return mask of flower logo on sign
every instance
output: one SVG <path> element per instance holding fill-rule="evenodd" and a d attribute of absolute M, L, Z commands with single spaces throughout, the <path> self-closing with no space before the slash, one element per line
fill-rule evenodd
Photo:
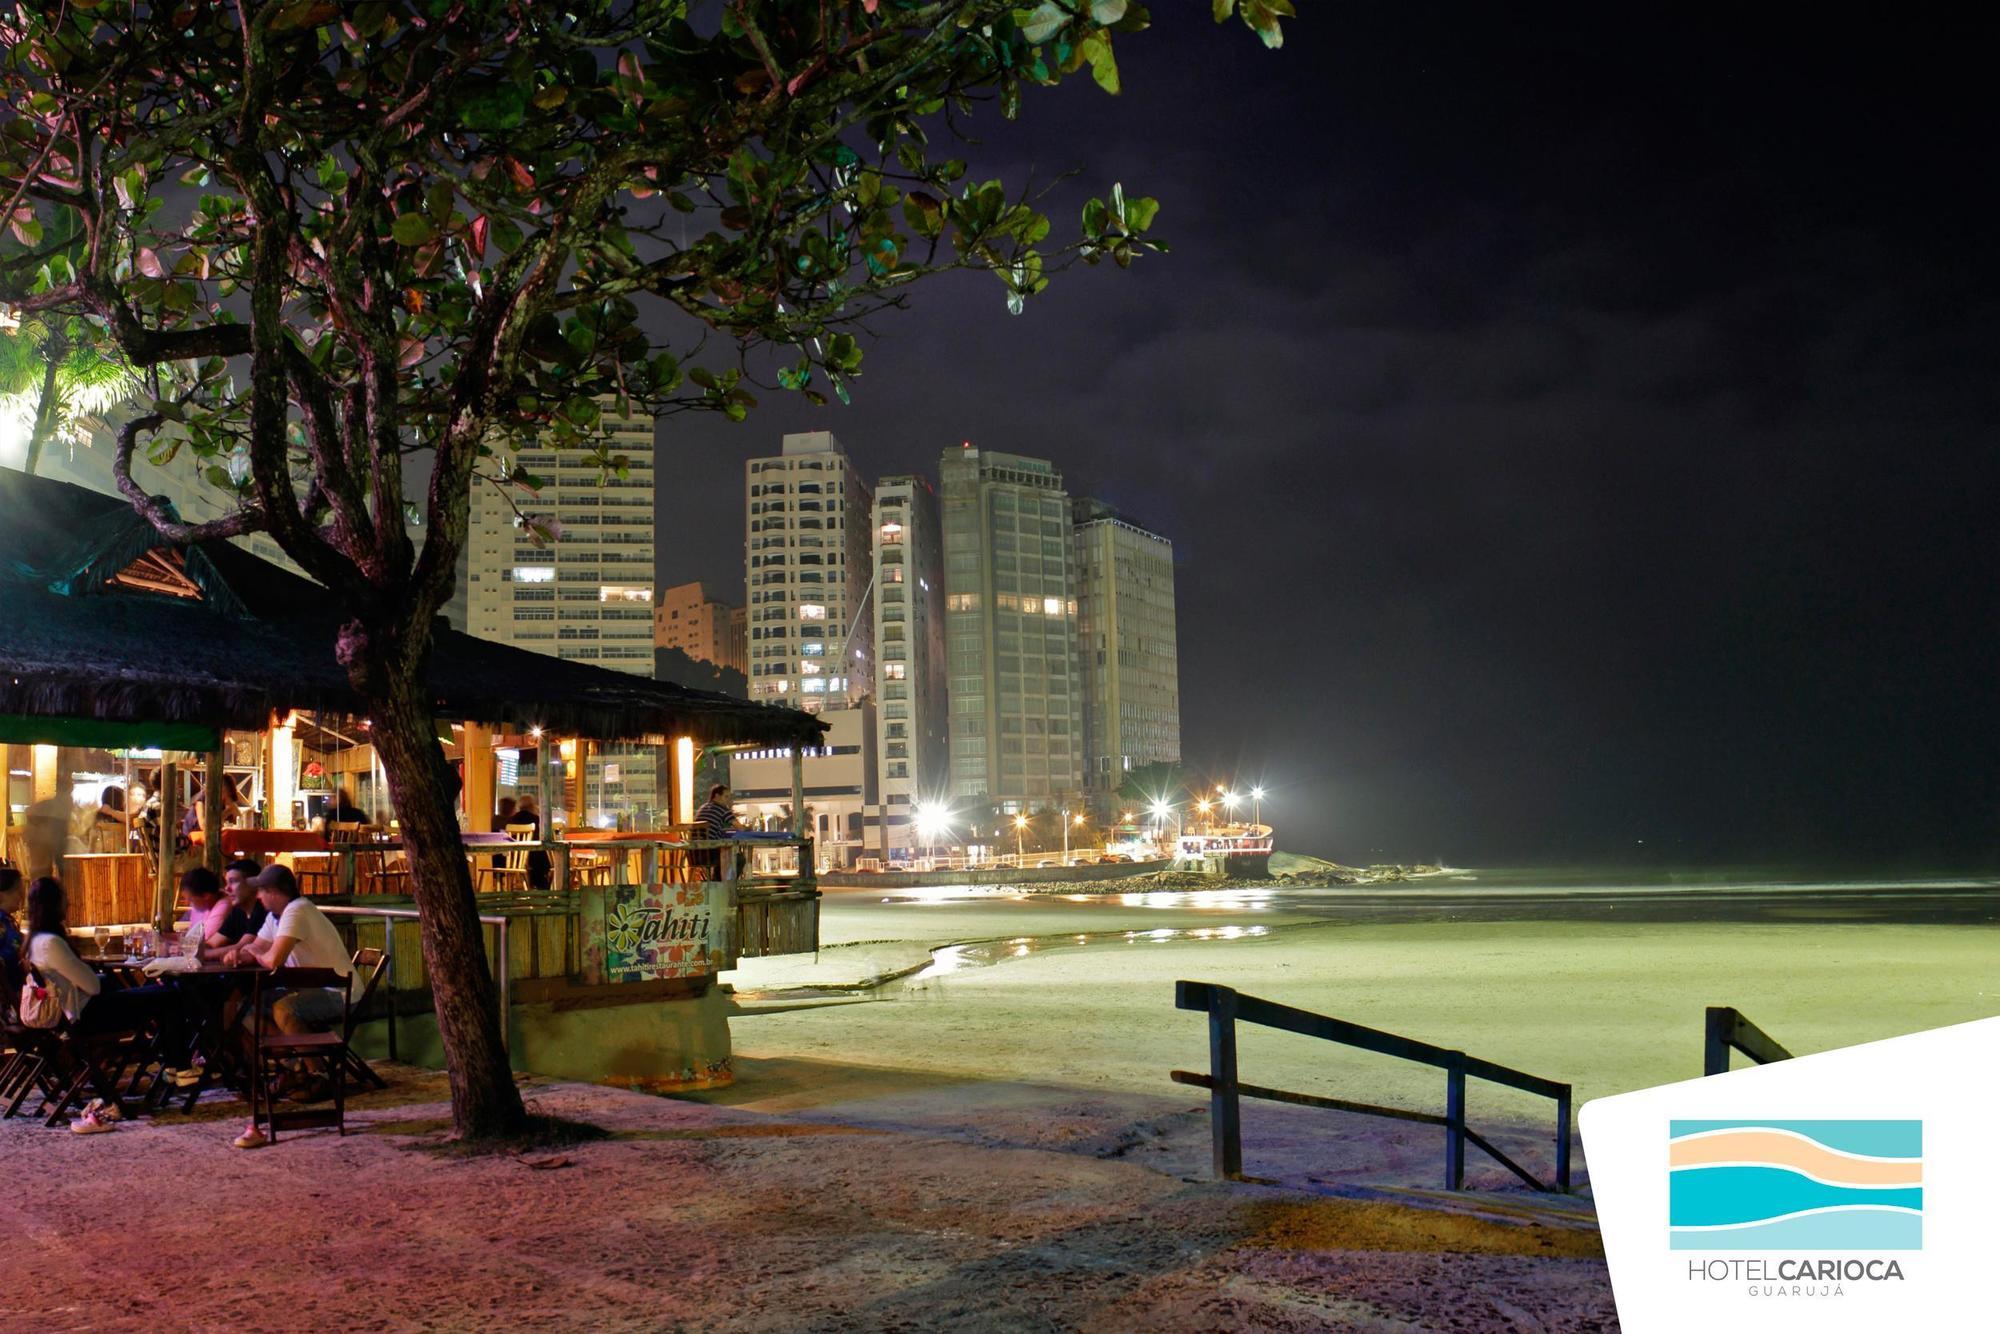
<path fill-rule="evenodd" d="M 636 953 L 641 943 L 643 930 L 651 915 L 645 910 L 631 904 L 624 904 L 616 908 L 607 918 L 606 943 L 613 952 L 628 955 Z"/>

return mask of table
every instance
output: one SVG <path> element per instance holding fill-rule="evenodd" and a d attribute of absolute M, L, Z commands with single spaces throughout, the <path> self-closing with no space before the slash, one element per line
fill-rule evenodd
<path fill-rule="evenodd" d="M 256 965 L 227 965 L 212 961 L 200 963 L 196 968 L 166 972 L 152 978 L 143 972 L 146 961 L 125 956 L 80 954 L 82 961 L 130 986 L 161 982 L 172 983 L 180 996 L 187 1026 L 188 1054 L 200 1052 L 200 1078 L 190 1087 L 168 1086 L 164 1080 L 164 1067 L 185 1061 L 186 1055 L 171 1058 L 169 1053 L 159 1052 L 162 1071 L 144 1095 L 145 1104 L 154 1107 L 183 1092 L 187 1095 L 182 1112 L 189 1112 L 206 1090 L 228 1083 L 242 1090 L 229 1076 L 239 1063 L 230 1043 L 249 1007 L 239 1006 L 233 1016 L 227 1013 L 229 998 L 243 989 L 244 982 L 264 970 Z M 128 1095 L 135 1091 L 138 1081 L 136 1073 Z M 147 1062 L 141 1059 L 140 1073 Z"/>

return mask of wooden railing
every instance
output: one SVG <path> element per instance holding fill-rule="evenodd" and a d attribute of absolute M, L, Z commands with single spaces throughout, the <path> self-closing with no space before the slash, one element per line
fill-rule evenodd
<path fill-rule="evenodd" d="M 1173 1081 L 1210 1090 L 1214 1172 L 1219 1178 L 1242 1179 L 1240 1096 L 1442 1126 L 1446 1132 L 1445 1188 L 1462 1189 L 1466 1143 L 1472 1143 L 1535 1190 L 1567 1194 L 1571 1180 L 1572 1087 L 1453 1050 L 1239 993 L 1228 987 L 1182 980 L 1176 983 L 1176 1007 L 1209 1015 L 1210 1074 L 1171 1071 Z M 1241 1082 L 1237 1074 L 1236 1026 L 1239 1020 L 1437 1067 L 1446 1071 L 1446 1112 L 1440 1115 L 1275 1089 Z M 1555 1183 L 1546 1185 L 1466 1124 L 1465 1109 L 1466 1080 L 1471 1076 L 1555 1100 Z"/>
<path fill-rule="evenodd" d="M 1704 1077 L 1726 1073 L 1730 1070 L 1732 1049 L 1741 1052 L 1759 1065 L 1792 1059 L 1792 1054 L 1732 1007 L 1707 1007 L 1705 1012 Z"/>

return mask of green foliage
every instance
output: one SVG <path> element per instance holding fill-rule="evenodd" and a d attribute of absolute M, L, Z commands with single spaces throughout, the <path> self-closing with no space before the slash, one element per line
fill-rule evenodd
<path fill-rule="evenodd" d="M 1146 808 L 1156 801 L 1164 801 L 1174 806 L 1186 800 L 1186 780 L 1181 765 L 1171 762 L 1155 762 L 1133 767 L 1124 774 L 1117 792 L 1122 800 L 1133 803 L 1140 816 L 1145 819 Z"/>
<path fill-rule="evenodd" d="M 1282 45 L 1283 39 L 1280 23 L 1283 18 L 1295 17 L 1296 11 L 1290 0 L 1213 0 L 1213 16 L 1216 23 L 1223 23 L 1233 14 L 1239 14 L 1245 24 L 1255 31 L 1267 47 L 1275 49 Z"/>
<path fill-rule="evenodd" d="M 192 450 L 197 466 L 246 498 L 235 527 L 263 527 L 350 606 L 409 589 L 408 614 L 424 619 L 449 590 L 449 570 L 421 564 L 403 529 L 402 456 L 424 450 L 436 458 L 423 526 L 442 563 L 462 539 L 469 489 L 483 477 L 533 503 L 521 449 L 558 447 L 616 472 L 597 435 L 600 397 L 656 414 L 701 409 L 744 420 L 767 373 L 778 391 L 846 398 L 864 360 L 853 330 L 923 276 L 957 268 L 992 273 L 1016 313 L 1071 261 L 1129 263 L 1166 247 L 1152 235 L 1158 202 L 1114 188 L 1083 206 L 1078 234 L 1061 239 L 1037 200 L 968 176 L 950 150 L 983 106 L 1014 115 L 1023 91 L 1082 73 L 1117 93 L 1116 45 L 1150 23 L 1135 0 L 740 1 L 697 23 L 682 0 L 243 0 L 242 5 L 174 4 L 140 24 L 114 5 L 0 7 L 0 300 L 71 328 L 83 344 L 146 375 L 145 430 L 174 429 L 135 447 L 156 454 Z M 1291 9 L 1282 0 L 1242 0 L 1241 16 L 1262 33 Z"/>

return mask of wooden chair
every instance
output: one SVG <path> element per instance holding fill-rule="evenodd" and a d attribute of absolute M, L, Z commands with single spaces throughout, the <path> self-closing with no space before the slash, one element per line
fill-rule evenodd
<path fill-rule="evenodd" d="M 257 976 L 252 999 L 252 1045 L 251 1111 L 253 1126 L 261 1121 L 274 1145 L 281 1125 L 293 1128 L 334 1124 L 342 1137 L 345 1133 L 344 1116 L 352 1008 L 349 979 L 332 968 L 283 968 Z M 277 1029 L 269 1009 L 279 991 L 297 991 L 314 987 L 336 989 L 342 1001 L 341 1018 L 335 1030 L 292 1035 Z M 334 1109 L 308 1107 L 279 1109 L 271 1085 L 282 1061 L 302 1062 L 322 1061 L 334 1088 Z"/>
<path fill-rule="evenodd" d="M 385 970 L 387 956 L 383 950 L 371 947 L 365 947 L 355 951 L 352 962 L 355 975 L 363 980 L 360 997 L 349 1008 L 343 1036 L 347 1043 L 346 1066 L 358 1083 L 380 1089 L 387 1087 L 387 1083 L 352 1047 L 353 1030 L 364 1018 L 370 1002 Z"/>
<path fill-rule="evenodd" d="M 525 845 L 538 841 L 538 832 L 534 824 L 509 824 L 505 830 L 513 844 L 522 846 L 494 845 L 499 847 L 497 864 L 480 865 L 477 878 L 490 890 L 523 890 L 527 888 L 527 861 L 532 848 Z"/>

